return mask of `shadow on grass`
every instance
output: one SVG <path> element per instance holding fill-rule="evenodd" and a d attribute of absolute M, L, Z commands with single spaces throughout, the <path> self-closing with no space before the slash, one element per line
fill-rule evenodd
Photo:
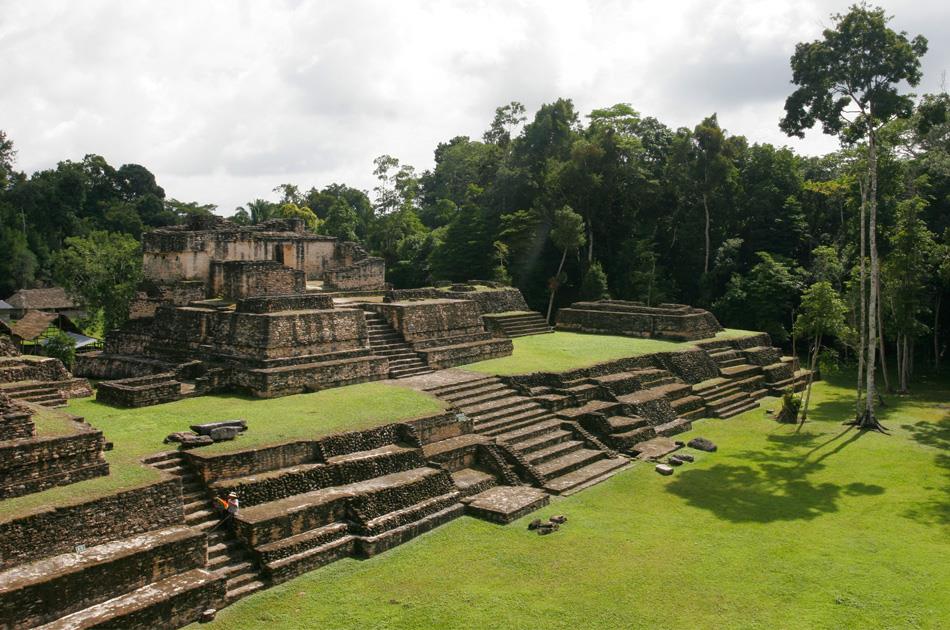
<path fill-rule="evenodd" d="M 950 453 L 950 425 L 921 421 L 912 425 L 906 424 L 900 427 L 906 430 L 912 439 L 923 445 L 936 448 L 944 452 L 938 453 L 935 458 L 935 463 L 943 472 L 943 485 L 939 490 L 939 494 L 937 498 L 916 504 L 904 512 L 904 516 L 922 524 L 935 525 L 950 527 Z"/>
<path fill-rule="evenodd" d="M 828 482 L 817 484 L 809 480 L 809 476 L 825 467 L 824 462 L 861 438 L 866 433 L 849 428 L 828 439 L 826 435 L 813 433 L 774 434 L 767 437 L 768 447 L 761 451 L 744 451 L 734 455 L 737 460 L 748 461 L 750 465 L 717 464 L 709 468 L 684 471 L 666 487 L 669 491 L 686 500 L 688 504 L 712 512 L 719 518 L 739 523 L 808 520 L 837 511 L 838 500 L 843 496 L 867 496 L 884 494 L 885 490 L 882 486 L 860 483 L 841 485 Z M 812 448 L 804 454 L 795 451 L 808 447 Z"/>

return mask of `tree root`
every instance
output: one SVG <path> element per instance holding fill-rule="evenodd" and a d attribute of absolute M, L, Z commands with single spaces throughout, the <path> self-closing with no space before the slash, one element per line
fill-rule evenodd
<path fill-rule="evenodd" d="M 845 426 L 852 426 L 857 428 L 860 430 L 871 430 L 879 432 L 885 435 L 890 435 L 889 431 L 879 422 L 873 412 L 866 410 L 859 416 L 852 421 L 844 423 Z"/>

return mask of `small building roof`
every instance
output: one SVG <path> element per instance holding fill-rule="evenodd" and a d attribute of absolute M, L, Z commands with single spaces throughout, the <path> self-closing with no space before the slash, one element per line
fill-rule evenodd
<path fill-rule="evenodd" d="M 99 343 L 97 339 L 78 333 L 72 332 L 63 333 L 74 340 L 76 349 Z M 46 345 L 49 339 L 42 339 L 38 342 L 42 345 Z"/>
<path fill-rule="evenodd" d="M 15 310 L 15 307 L 3 300 L 0 300 L 0 311 L 7 310 Z"/>
<path fill-rule="evenodd" d="M 21 289 L 5 300 L 13 309 L 25 310 L 33 309 L 38 310 L 50 310 L 75 308 L 77 305 L 61 286 L 42 289 Z"/>
<path fill-rule="evenodd" d="M 11 323 L 10 328 L 13 336 L 26 341 L 31 341 L 42 335 L 59 316 L 55 313 L 51 313 L 35 310 L 29 310 L 22 318 Z"/>

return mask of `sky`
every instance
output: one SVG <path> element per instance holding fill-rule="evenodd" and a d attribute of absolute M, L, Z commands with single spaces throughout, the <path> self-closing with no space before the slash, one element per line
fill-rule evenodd
<path fill-rule="evenodd" d="M 672 127 L 690 126 L 715 111 L 726 131 L 814 155 L 836 149 L 836 141 L 815 128 L 802 140 L 788 138 L 777 129 L 785 98 L 793 91 L 789 61 L 797 42 L 818 39 L 834 13 L 847 11 L 848 2 L 739 0 L 611 1 L 607 0 L 469 1 L 280 1 L 0 0 L 0 125 L 17 148 L 17 168 L 30 173 L 95 152 L 112 164 L 139 163 L 153 172 L 169 198 L 216 204 L 223 215 L 254 198 L 277 199 L 274 186 L 291 182 L 305 189 L 337 182 L 372 191 L 374 157 L 389 153 L 421 171 L 432 167 L 435 145 L 462 134 L 478 139 L 490 124 L 496 107 L 519 100 L 532 114 L 542 103 L 571 97 L 582 116 L 597 108 L 624 102 Z M 897 0 L 879 3 L 893 16 L 892 28 L 926 36 L 930 44 L 917 94 L 941 90 L 950 64 L 950 2 Z"/>

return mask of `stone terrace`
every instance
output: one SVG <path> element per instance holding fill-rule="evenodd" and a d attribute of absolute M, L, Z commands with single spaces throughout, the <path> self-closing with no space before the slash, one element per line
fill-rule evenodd
<path fill-rule="evenodd" d="M 662 304 L 657 307 L 650 307 L 638 302 L 614 300 L 601 300 L 594 302 L 578 302 L 559 310 L 557 316 L 557 329 L 566 331 L 652 338 L 664 338 L 678 340 L 697 340 L 711 337 L 723 329 L 711 312 L 679 304 Z"/>

